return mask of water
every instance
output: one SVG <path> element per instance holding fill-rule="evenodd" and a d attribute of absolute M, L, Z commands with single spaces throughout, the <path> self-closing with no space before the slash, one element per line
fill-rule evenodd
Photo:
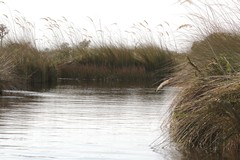
<path fill-rule="evenodd" d="M 3 160 L 102 160 L 161 160 L 172 159 L 168 152 L 163 150 L 160 154 L 153 151 L 149 145 L 161 135 L 160 125 L 167 114 L 167 111 L 175 93 L 174 89 L 168 88 L 161 93 L 155 93 L 154 88 L 134 87 L 129 86 L 125 87 L 109 87 L 77 85 L 61 85 L 44 92 L 20 91 L 4 91 L 4 96 L 1 97 L 0 102 L 0 159 Z"/>

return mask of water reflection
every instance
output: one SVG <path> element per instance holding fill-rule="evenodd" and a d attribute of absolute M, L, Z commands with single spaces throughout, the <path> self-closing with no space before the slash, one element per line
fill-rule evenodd
<path fill-rule="evenodd" d="M 44 92 L 20 91 L 5 91 L 3 96 L 0 100 L 0 158 L 7 160 L 19 159 L 23 160 L 42 159 L 40 160 L 57 159 L 105 160 L 162 160 L 171 159 L 168 153 L 158 154 L 152 151 L 149 145 L 160 135 L 159 127 L 162 121 L 162 117 L 166 116 L 169 104 L 175 92 L 171 89 L 167 89 L 160 95 L 155 93 L 154 88 L 145 88 L 134 86 L 106 87 L 100 86 L 78 85 L 61 85 Z"/>

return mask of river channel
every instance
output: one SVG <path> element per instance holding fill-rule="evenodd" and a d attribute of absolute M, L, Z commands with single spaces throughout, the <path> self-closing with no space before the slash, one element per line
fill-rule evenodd
<path fill-rule="evenodd" d="M 3 160 L 105 160 L 169 160 L 173 159 L 168 150 L 163 148 L 161 152 L 155 152 L 152 145 L 155 140 L 164 135 L 161 125 L 168 115 L 168 108 L 177 92 L 172 88 L 166 88 L 159 93 L 155 93 L 155 88 L 132 85 L 119 86 L 87 85 L 70 85 L 64 84 L 48 89 L 35 91 L 11 90 L 5 90 L 0 98 L 0 159 Z"/>

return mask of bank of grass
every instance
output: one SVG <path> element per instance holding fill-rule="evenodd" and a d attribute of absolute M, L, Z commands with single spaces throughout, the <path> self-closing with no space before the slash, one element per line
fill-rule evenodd
<path fill-rule="evenodd" d="M 205 155 L 205 158 L 209 156 L 208 154 L 216 154 L 221 159 L 225 158 L 230 159 L 238 158 L 240 141 L 239 142 L 240 131 L 239 129 L 240 125 L 239 116 L 240 110 L 239 106 L 240 102 L 239 100 L 240 96 L 239 92 L 240 86 L 239 74 L 235 74 L 230 76 L 226 76 L 210 77 L 196 80 L 192 82 L 194 84 L 185 89 L 177 101 L 172 117 L 171 130 L 171 134 L 174 140 L 183 151 L 189 152 L 194 150 Z"/>
<path fill-rule="evenodd" d="M 132 48 L 125 46 L 118 45 L 110 46 L 106 45 L 93 47 L 59 47 L 59 48 L 46 51 L 42 51 L 37 49 L 29 43 L 22 41 L 14 42 L 10 41 L 1 48 L 2 55 L 6 55 L 11 62 L 7 64 L 11 69 L 11 71 L 7 70 L 1 74 L 9 73 L 9 77 L 18 77 L 16 78 L 12 78 L 12 82 L 6 75 L 6 79 L 9 83 L 18 84 L 44 85 L 44 86 L 56 83 L 58 78 L 94 81 L 102 81 L 106 82 L 115 81 L 134 81 L 143 82 L 150 81 L 152 83 L 160 78 L 163 78 L 171 72 L 170 68 L 176 64 L 173 56 L 174 52 L 169 51 L 160 47 L 153 45 L 143 45 L 139 47 Z M 8 62 L 4 57 L 3 62 Z M 6 83 L 2 83 L 4 86 Z"/>
<path fill-rule="evenodd" d="M 199 35 L 204 38 L 193 43 L 191 50 L 185 54 L 186 60 L 181 64 L 177 65 L 175 75 L 172 79 L 176 84 L 182 86 L 183 90 L 179 95 L 173 104 L 174 108 L 171 116 L 170 129 L 171 138 L 176 142 L 181 151 L 186 153 L 199 152 L 202 159 L 207 159 L 213 155 L 217 155 L 217 159 L 237 159 L 240 152 L 240 88 L 240 37 L 237 19 L 232 19 L 219 8 L 217 6 L 218 12 L 216 15 L 213 7 L 208 10 L 207 15 L 196 15 L 192 17 L 193 22 L 199 26 Z M 70 78 L 88 80 L 111 81 L 148 81 L 153 79 L 158 80 L 169 76 L 176 64 L 176 60 L 179 56 L 168 50 L 150 43 L 131 47 L 115 45 L 79 46 L 71 46 L 59 44 L 58 48 L 42 51 L 36 49 L 32 44 L 25 41 L 11 41 L 4 44 L 0 52 L 0 90 L 10 86 L 21 81 L 31 83 L 51 83 L 56 82 L 57 78 Z M 47 19 L 51 26 L 57 26 L 59 32 L 61 32 L 54 20 Z M 228 32 L 225 25 L 230 25 Z M 199 24 L 199 19 L 204 23 Z M 221 18 L 218 22 L 216 17 Z M 237 12 L 232 15 L 238 15 Z M 215 20 L 217 24 L 212 22 Z"/>
<path fill-rule="evenodd" d="M 28 43 L 22 42 L 8 42 L 5 46 L 0 49 L 1 52 L 1 56 L 3 56 L 3 62 L 7 62 L 9 61 L 12 63 L 3 64 L 4 66 L 3 68 L 9 71 L 8 74 L 10 75 L 7 77 L 14 77 L 14 78 L 5 81 L 11 83 L 12 85 L 22 87 L 28 84 L 34 85 L 37 84 L 45 85 L 52 84 L 56 82 L 57 74 L 55 66 L 51 63 L 50 59 Z M 2 83 L 2 85 L 7 87 L 6 83 Z M 7 69 L 11 67 L 11 70 Z"/>
<path fill-rule="evenodd" d="M 101 30 L 101 26 L 98 27 L 91 18 L 89 18 L 96 33 L 89 34 L 87 29 L 76 27 L 64 17 L 62 19 L 42 18 L 43 22 L 47 28 L 44 32 L 44 43 L 48 42 L 46 49 L 37 47 L 36 43 L 41 43 L 41 40 L 35 37 L 36 29 L 34 25 L 18 12 L 0 16 L 4 27 L 0 31 L 5 34 L 1 39 L 1 50 L 9 56 L 12 62 L 12 68 L 14 68 L 14 74 L 18 77 L 17 81 L 21 80 L 21 84 L 27 83 L 34 84 L 49 84 L 56 83 L 58 78 L 101 81 L 147 81 L 153 83 L 167 76 L 172 70 L 171 68 L 176 64 L 173 56 L 175 53 L 162 46 L 163 42 L 155 43 L 150 27 L 147 22 L 137 24 L 131 32 L 131 37 L 136 40 L 136 44 L 124 45 L 124 41 L 113 41 L 114 38 L 109 35 L 104 35 L 104 31 Z M 94 41 L 94 37 L 98 39 L 101 39 Z M 8 5 L 4 3 L 0 5 Z"/>
<path fill-rule="evenodd" d="M 29 43 L 21 42 L 9 42 L 3 46 L 0 50 L 0 69 L 1 67 L 0 74 L 1 79 L 0 82 L 0 90 L 7 89 L 22 89 L 29 85 L 39 85 L 46 86 L 55 82 L 56 82 L 56 70 L 47 57 L 43 56 L 36 48 L 32 47 Z"/>
<path fill-rule="evenodd" d="M 150 80 L 152 81 L 163 78 L 171 72 L 170 68 L 175 65 L 175 61 L 173 55 L 175 53 L 154 45 L 145 45 L 133 48 L 125 46 L 112 46 L 105 45 L 97 47 L 87 48 L 71 52 L 78 52 L 74 53 L 75 57 L 73 56 L 69 59 L 70 61 L 60 63 L 58 66 L 59 77 L 64 78 L 73 78 L 89 80 L 96 80 L 107 81 L 111 80 L 120 81 L 145 81 Z"/>
<path fill-rule="evenodd" d="M 13 62 L 11 58 L 5 51 L 1 50 L 0 51 L 0 91 L 4 90 L 2 89 L 7 89 L 11 88 L 16 87 L 16 83 L 13 82 L 16 80 L 17 80 L 17 76 L 15 72 L 15 68 Z"/>
<path fill-rule="evenodd" d="M 175 100 L 173 104 L 173 111 L 170 120 L 170 132 L 172 140 L 176 143 L 182 153 L 184 153 L 187 159 L 226 159 L 228 160 L 239 159 L 240 151 L 240 129 L 240 74 L 240 36 L 237 24 L 233 19 L 229 19 L 228 24 L 232 30 L 223 29 L 223 26 L 219 26 L 211 21 L 211 25 L 203 26 L 208 23 L 209 17 L 204 17 L 201 14 L 200 18 L 204 21 L 199 35 L 205 38 L 194 42 L 190 51 L 185 54 L 186 60 L 183 66 L 184 66 L 175 76 L 176 83 L 182 87 L 182 91 Z M 196 157 L 193 156 L 195 152 Z M 225 15 L 220 16 L 224 17 Z"/>

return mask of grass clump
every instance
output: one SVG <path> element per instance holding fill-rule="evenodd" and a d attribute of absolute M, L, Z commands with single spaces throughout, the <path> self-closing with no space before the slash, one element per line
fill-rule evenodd
<path fill-rule="evenodd" d="M 177 63 L 174 56 L 177 53 L 172 52 L 167 49 L 164 49 L 157 46 L 151 45 L 144 45 L 146 46 L 141 46 L 137 48 L 135 48 L 134 53 L 135 53 L 135 57 L 134 57 L 139 64 L 143 65 L 147 72 L 149 72 L 155 80 L 157 79 L 161 79 L 160 80 L 168 76 L 172 73 L 172 69 L 176 64 Z"/>
<path fill-rule="evenodd" d="M 192 85 L 183 92 L 177 101 L 172 117 L 171 128 L 171 134 L 174 140 L 178 144 L 180 148 L 188 151 L 193 149 L 200 152 L 217 154 L 218 156 L 228 158 L 236 157 L 240 152 L 240 143 L 239 139 L 240 133 L 239 126 L 240 128 L 240 100 L 240 83 L 239 78 L 240 75 L 236 74 L 237 75 L 214 77 L 210 77 L 194 81 Z"/>
<path fill-rule="evenodd" d="M 1 49 L 8 54 L 12 61 L 13 65 L 15 68 L 15 72 L 21 80 L 20 84 L 25 82 L 29 84 L 48 84 L 55 83 L 57 78 L 56 75 L 56 70 L 54 66 L 50 61 L 50 59 L 45 55 L 39 51 L 35 48 L 31 46 L 31 44 L 23 42 L 10 42 Z"/>
<path fill-rule="evenodd" d="M 17 76 L 15 72 L 15 66 L 12 60 L 10 55 L 9 55 L 4 51 L 1 48 L 0 50 L 0 92 L 4 89 L 12 88 L 16 86 L 16 82 L 15 81 L 17 80 Z"/>
<path fill-rule="evenodd" d="M 155 82 L 161 78 L 165 77 L 170 72 L 170 68 L 175 65 L 175 61 L 172 56 L 173 52 L 167 50 L 162 47 L 161 37 L 156 38 L 147 22 L 136 24 L 131 27 L 131 31 L 126 31 L 127 37 L 131 37 L 131 40 L 126 39 L 119 34 L 119 29 L 116 34 L 108 29 L 102 29 L 102 26 L 97 26 L 89 16 L 89 18 L 96 33 L 89 33 L 88 29 L 76 26 L 64 17 L 60 19 L 53 19 L 49 17 L 41 18 L 44 23 L 45 29 L 42 33 L 41 38 L 36 37 L 36 26 L 30 22 L 18 11 L 13 13 L 9 12 L 1 16 L 3 24 L 0 24 L 0 48 L 10 55 L 15 68 L 16 73 L 22 81 L 32 84 L 39 83 L 45 84 L 54 83 L 59 78 L 72 78 L 82 80 L 107 81 L 147 81 Z M 8 7 L 4 2 L 1 5 Z M 115 30 L 119 27 L 115 24 Z M 117 34 L 120 39 L 116 38 Z M 135 44 L 132 44 L 132 39 Z"/>
<path fill-rule="evenodd" d="M 217 32 L 211 34 L 202 40 L 201 41 L 197 41 L 193 43 L 189 57 L 196 65 L 201 70 L 205 71 L 207 70 L 206 74 L 209 76 L 216 75 L 222 75 L 231 73 L 236 72 L 238 71 L 240 66 L 239 67 L 240 36 L 238 33 L 224 32 Z"/>
<path fill-rule="evenodd" d="M 172 139 L 176 144 L 184 155 L 184 159 L 223 159 L 230 160 L 239 159 L 240 151 L 240 122 L 240 73 L 240 37 L 238 25 L 240 20 L 234 18 L 239 12 L 238 2 L 232 1 L 236 8 L 232 9 L 222 4 L 215 1 L 210 5 L 205 1 L 200 1 L 201 5 L 197 7 L 200 13 L 191 14 L 191 20 L 195 25 L 198 32 L 193 33 L 192 37 L 198 37 L 196 41 L 192 44 L 191 50 L 185 54 L 186 60 L 174 78 L 178 81 L 176 83 L 182 87 L 182 91 L 175 100 L 173 104 L 173 109 L 170 121 L 170 134 Z M 229 15 L 235 15 L 233 18 Z"/>
<path fill-rule="evenodd" d="M 59 76 L 62 78 L 74 78 L 90 80 L 99 80 L 106 81 L 110 80 L 127 81 L 144 81 L 152 79 L 156 76 L 155 79 L 160 77 L 164 77 L 167 73 L 165 69 L 170 66 L 174 66 L 174 60 L 172 56 L 173 53 L 169 51 L 161 49 L 160 47 L 154 46 L 142 46 L 134 48 L 129 47 L 125 46 L 119 46 L 115 45 L 111 46 L 103 45 L 105 46 L 91 47 L 80 50 L 73 51 L 75 56 L 69 62 L 58 65 Z"/>
<path fill-rule="evenodd" d="M 240 115 L 240 64 L 240 49 L 238 44 L 240 43 L 239 35 L 226 32 L 225 33 L 221 32 L 221 33 L 216 32 L 208 36 L 201 41 L 193 43 L 192 48 L 186 59 L 185 67 L 174 79 L 182 79 L 179 76 L 185 75 L 184 79 L 183 90 L 179 95 L 175 102 L 170 124 L 170 133 L 172 138 L 183 153 L 185 153 L 187 157 L 191 157 L 194 153 L 198 153 L 197 157 L 193 157 L 196 159 L 238 159 L 238 155 L 240 154 L 240 143 L 239 139 L 240 135 Z"/>

